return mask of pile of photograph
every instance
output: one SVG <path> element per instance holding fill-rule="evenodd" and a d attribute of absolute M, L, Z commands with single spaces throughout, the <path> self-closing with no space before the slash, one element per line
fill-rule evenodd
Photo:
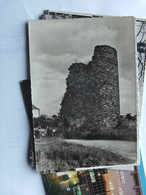
<path fill-rule="evenodd" d="M 138 20 L 133 17 L 117 17 L 93 15 L 76 13 L 58 12 L 45 10 L 38 20 L 30 21 L 28 25 L 29 51 L 30 79 L 21 82 L 22 92 L 26 109 L 30 123 L 31 130 L 29 158 L 31 166 L 41 173 L 47 195 L 119 195 L 142 195 L 142 190 L 137 166 L 140 164 L 139 145 L 139 125 L 143 92 L 144 75 L 145 71 L 146 37 L 146 21 L 142 20 Z"/>

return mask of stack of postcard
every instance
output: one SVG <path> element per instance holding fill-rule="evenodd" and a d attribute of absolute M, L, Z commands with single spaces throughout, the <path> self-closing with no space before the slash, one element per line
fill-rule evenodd
<path fill-rule="evenodd" d="M 146 22 L 141 20 L 137 20 L 133 17 L 114 17 L 78 14 L 72 13 L 50 12 L 47 9 L 40 18 L 42 19 L 29 22 L 29 49 L 30 71 L 30 81 L 24 81 L 21 83 L 26 107 L 32 128 L 30 157 L 32 166 L 39 172 L 48 175 L 43 175 L 43 179 L 46 186 L 46 194 L 110 194 L 114 193 L 121 194 L 141 194 L 138 181 L 134 165 L 139 164 L 139 134 L 138 127 L 139 125 L 145 67 L 146 37 Z M 133 191 L 124 191 L 120 186 L 116 190 L 122 191 L 115 191 L 114 182 L 110 178 L 113 174 L 117 181 L 122 181 L 123 186 L 128 184 L 125 180 L 129 177 L 129 185 Z M 55 191 L 51 191 L 48 183 L 55 179 L 54 187 Z M 128 166 L 128 170 L 120 171 L 121 167 L 126 170 Z M 99 183 L 102 189 L 99 188 Z"/>

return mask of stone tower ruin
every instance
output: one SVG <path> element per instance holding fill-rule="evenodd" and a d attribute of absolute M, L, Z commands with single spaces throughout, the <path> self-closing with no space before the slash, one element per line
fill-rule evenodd
<path fill-rule="evenodd" d="M 117 60 L 117 53 L 116 49 L 106 45 L 102 45 L 100 46 L 96 46 L 94 50 L 94 54 L 91 61 L 87 64 L 81 63 L 73 63 L 69 68 L 69 74 L 66 80 L 66 85 L 67 85 L 63 100 L 61 101 L 60 117 L 69 128 L 74 129 L 83 127 L 90 130 L 97 129 L 106 129 L 114 127 L 118 124 L 120 114 L 119 91 L 118 63 Z"/>

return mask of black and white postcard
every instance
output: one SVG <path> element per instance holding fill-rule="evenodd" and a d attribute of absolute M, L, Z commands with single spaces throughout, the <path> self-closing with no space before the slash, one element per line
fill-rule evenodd
<path fill-rule="evenodd" d="M 136 85 L 137 81 L 136 72 L 135 28 L 135 19 L 132 17 L 104 17 L 102 18 L 94 18 L 67 20 L 59 20 L 33 21 L 29 23 L 29 42 L 30 60 L 31 84 L 33 111 L 33 119 L 36 168 L 40 172 L 46 173 L 50 171 L 59 171 L 72 170 L 76 168 L 81 168 L 102 167 L 114 165 L 118 165 L 133 164 L 137 163 L 137 130 Z"/>

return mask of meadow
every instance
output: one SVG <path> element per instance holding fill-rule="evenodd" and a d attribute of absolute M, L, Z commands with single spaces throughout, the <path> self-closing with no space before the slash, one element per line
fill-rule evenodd
<path fill-rule="evenodd" d="M 52 138 L 46 138 L 36 139 L 35 143 L 37 167 L 41 170 L 38 171 L 44 170 L 46 171 L 48 170 L 59 171 L 74 170 L 75 168 L 88 167 L 105 166 L 121 164 L 126 164 L 133 163 L 132 161 L 127 158 L 120 155 L 107 150 L 100 149 L 93 146 L 84 146 L 80 144 L 73 143 L 69 143 L 59 138 L 54 138 L 50 137 Z"/>

